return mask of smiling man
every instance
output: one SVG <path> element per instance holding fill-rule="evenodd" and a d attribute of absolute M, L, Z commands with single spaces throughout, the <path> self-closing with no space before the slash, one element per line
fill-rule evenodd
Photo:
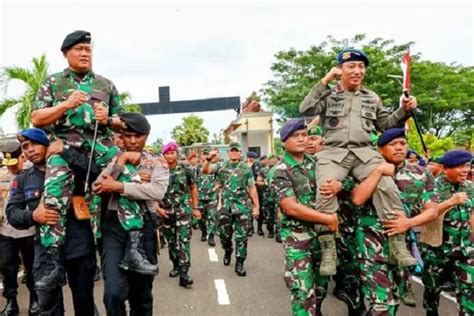
<path fill-rule="evenodd" d="M 316 171 L 318 186 L 322 186 L 329 178 L 341 181 L 350 174 L 359 182 L 365 179 L 383 160 L 382 156 L 371 146 L 371 133 L 376 129 L 383 131 L 389 128 L 403 125 L 409 116 L 408 111 L 415 109 L 417 104 L 416 99 L 412 97 L 401 99 L 401 107 L 391 114 L 383 106 L 379 96 L 362 85 L 369 61 L 363 51 L 352 49 L 346 49 L 339 54 L 337 60 L 338 66 L 331 69 L 324 78 L 315 85 L 300 105 L 300 112 L 306 116 L 313 116 L 320 115 L 325 139 L 325 146 L 317 155 Z M 378 183 L 373 202 L 378 215 L 382 219 L 390 219 L 395 218 L 396 211 L 403 211 L 400 194 L 394 181 L 389 177 L 382 177 Z M 334 235 L 327 231 L 326 226 L 321 226 L 319 237 L 322 243 L 322 255 L 321 274 L 326 275 L 332 275 L 336 273 L 336 249 Z M 403 233 L 390 237 L 391 254 L 400 266 L 416 265 L 416 261 L 407 250 Z M 337 212 L 338 208 L 338 202 L 336 196 L 324 196 L 318 192 L 316 209 L 329 214 Z M 340 76 L 340 80 L 335 89 L 330 89 L 327 85 Z"/>

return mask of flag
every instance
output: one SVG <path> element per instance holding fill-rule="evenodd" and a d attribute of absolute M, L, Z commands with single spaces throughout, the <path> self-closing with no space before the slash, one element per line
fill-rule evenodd
<path fill-rule="evenodd" d="M 403 90 L 404 94 L 409 95 L 410 89 L 410 53 L 408 49 L 403 56 L 400 65 L 402 70 L 403 76 Z M 409 123 L 411 118 L 406 121 L 405 125 L 405 129 L 407 133 L 409 129 L 410 125 Z"/>

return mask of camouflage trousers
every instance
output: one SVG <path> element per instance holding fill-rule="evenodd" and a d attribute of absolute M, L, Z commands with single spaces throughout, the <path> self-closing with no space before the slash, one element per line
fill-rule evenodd
<path fill-rule="evenodd" d="M 274 229 L 276 220 L 277 205 L 274 199 L 273 199 L 268 196 L 270 194 L 264 194 L 262 204 L 262 212 L 264 213 L 259 215 L 261 216 L 265 216 L 267 223 L 267 230 L 270 231 Z"/>
<path fill-rule="evenodd" d="M 179 267 L 191 267 L 191 248 L 190 244 L 192 233 L 191 221 L 192 211 L 190 207 L 179 208 L 175 208 L 170 210 L 169 218 L 163 220 L 163 233 L 168 245 L 169 258 L 174 263 L 179 263 Z"/>
<path fill-rule="evenodd" d="M 217 197 L 213 198 L 211 195 L 211 199 L 199 199 L 199 208 L 203 217 L 200 219 L 199 224 L 201 231 L 206 232 L 211 235 L 216 235 L 217 215 Z"/>
<path fill-rule="evenodd" d="M 442 247 L 436 248 L 422 244 L 422 249 L 423 259 L 425 264 L 422 277 L 425 288 L 423 306 L 428 311 L 437 311 L 438 309 L 441 289 L 440 288 L 443 283 L 446 275 L 453 279 L 455 287 L 459 311 L 459 315 L 474 315 L 474 256 L 467 257 L 459 251 L 449 257 L 444 253 Z"/>
<path fill-rule="evenodd" d="M 222 248 L 226 251 L 233 251 L 233 244 L 232 239 L 235 232 L 235 242 L 236 258 L 239 258 L 245 260 L 247 256 L 247 251 L 248 235 L 250 224 L 252 218 L 249 211 L 243 213 L 231 214 L 229 209 L 229 212 L 220 212 L 219 217 L 218 228 L 218 232 L 221 242 Z"/>
<path fill-rule="evenodd" d="M 329 277 L 319 275 L 319 267 L 321 259 L 320 246 L 318 238 L 316 233 L 310 229 L 296 231 L 288 227 L 283 227 L 280 231 L 284 246 L 285 268 L 284 280 L 291 293 L 291 306 L 292 314 L 300 316 L 307 315 L 320 315 L 322 303 L 327 293 Z"/>

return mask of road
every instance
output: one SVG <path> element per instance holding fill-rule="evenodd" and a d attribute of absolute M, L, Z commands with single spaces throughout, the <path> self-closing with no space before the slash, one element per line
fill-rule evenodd
<path fill-rule="evenodd" d="M 154 282 L 154 315 L 268 315 L 277 316 L 290 315 L 290 308 L 289 293 L 282 279 L 284 270 L 282 244 L 277 244 L 274 240 L 255 235 L 250 238 L 248 258 L 245 265 L 247 272 L 247 277 L 240 277 L 235 274 L 234 269 L 235 257 L 230 266 L 224 266 L 222 262 L 223 252 L 220 247 L 210 248 L 207 244 L 200 241 L 200 231 L 194 231 L 192 242 L 192 266 L 190 270 L 190 274 L 194 280 L 194 284 L 190 290 L 178 286 L 178 278 L 171 278 L 167 276 L 171 268 L 166 248 L 162 250 L 159 263 L 160 271 Z M 323 315 L 342 316 L 348 314 L 345 304 L 335 298 L 330 293 L 323 303 Z M 425 315 L 422 305 L 422 286 L 415 283 L 415 292 L 417 303 L 417 308 L 400 307 L 399 315 Z M 449 299 L 442 296 L 440 306 L 440 315 L 453 315 L 457 314 L 455 304 Z M 28 301 L 28 292 L 24 284 L 20 286 L 18 299 L 21 311 L 20 315 L 27 315 Z M 106 314 L 102 303 L 103 287 L 102 280 L 96 283 L 95 293 L 96 303 L 102 316 Z M 73 315 L 71 298 L 69 289 L 66 285 L 64 289 L 67 315 Z M 5 300 L 1 297 L 0 306 L 4 306 Z"/>

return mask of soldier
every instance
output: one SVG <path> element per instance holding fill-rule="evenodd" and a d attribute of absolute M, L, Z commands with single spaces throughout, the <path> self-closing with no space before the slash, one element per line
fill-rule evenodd
<path fill-rule="evenodd" d="M 274 177 L 274 173 L 279 160 L 279 157 L 273 154 L 269 154 L 269 165 L 273 165 L 269 170 L 266 178 L 266 182 L 268 183 L 269 194 L 268 198 L 274 203 L 275 217 L 275 241 L 278 243 L 282 243 L 280 231 L 281 231 L 281 224 L 280 217 L 281 211 L 279 205 L 278 198 L 276 194 L 274 185 L 273 181 Z"/>
<path fill-rule="evenodd" d="M 371 315 L 393 315 L 397 312 L 400 296 L 405 295 L 409 272 L 406 268 L 401 268 L 391 261 L 388 254 L 389 244 L 385 235 L 390 236 L 404 233 L 415 227 L 423 225 L 435 219 L 438 215 L 438 198 L 434 191 L 434 178 L 429 171 L 418 165 L 414 165 L 405 160 L 408 146 L 404 128 L 393 128 L 385 131 L 378 139 L 377 144 L 382 155 L 388 163 L 381 164 L 358 186 L 352 191 L 352 201 L 357 206 L 361 206 L 368 201 L 376 190 L 378 182 L 382 176 L 394 176 L 395 183 L 400 191 L 400 196 L 403 203 L 404 211 L 396 213 L 397 219 L 382 221 L 377 215 L 371 202 L 362 208 L 356 238 L 360 243 L 361 272 L 364 294 L 369 302 Z"/>
<path fill-rule="evenodd" d="M 229 144 L 228 159 L 221 164 L 210 163 L 218 151 L 212 151 L 203 166 L 202 170 L 204 174 L 215 174 L 216 180 L 221 188 L 218 197 L 219 227 L 219 233 L 222 246 L 225 252 L 223 260 L 224 265 L 229 266 L 233 250 L 232 243 L 232 237 L 235 231 L 235 238 L 236 260 L 235 271 L 238 276 L 246 276 L 246 271 L 244 267 L 244 263 L 247 256 L 247 245 L 249 229 L 251 218 L 258 218 L 259 214 L 259 203 L 253 174 L 246 162 L 240 162 L 241 154 L 241 148 L 240 144 L 236 142 Z M 249 198 L 252 200 L 253 206 L 251 211 Z"/>
<path fill-rule="evenodd" d="M 268 159 L 268 165 L 262 168 L 259 173 L 256 184 L 262 186 L 262 200 L 258 199 L 262 205 L 262 212 L 259 217 L 258 223 L 260 224 L 260 218 L 266 217 L 268 234 L 268 238 L 274 238 L 275 232 L 275 221 L 277 209 L 277 202 L 274 195 L 270 191 L 267 179 L 269 171 L 274 167 L 276 163 L 276 159 L 273 154 L 269 154 Z M 260 226 L 258 233 L 260 235 L 264 235 L 261 226 Z"/>
<path fill-rule="evenodd" d="M 317 155 L 316 175 L 319 186 L 329 179 L 335 179 L 341 181 L 350 174 L 358 181 L 365 179 L 383 160 L 379 153 L 370 146 L 370 136 L 374 128 L 382 130 L 403 124 L 409 116 L 408 111 L 416 109 L 416 99 L 412 97 L 401 99 L 402 106 L 390 115 L 376 94 L 362 86 L 366 68 L 369 63 L 368 59 L 362 51 L 347 48 L 338 55 L 338 67 L 334 67 L 323 79 L 314 86 L 300 105 L 300 112 L 307 116 L 320 115 L 324 132 L 325 146 Z M 403 211 L 403 207 L 399 197 L 399 192 L 391 177 L 382 177 L 373 198 L 373 202 L 380 219 L 395 218 L 395 211 Z M 326 232 L 320 235 L 323 255 L 321 269 L 322 275 L 334 275 L 336 271 L 336 250 L 334 234 Z M 408 266 L 415 265 L 416 261 L 407 250 L 404 236 L 395 235 L 389 238 L 392 258 L 401 266 Z M 317 209 L 323 212 L 332 213 L 336 212 L 338 208 L 337 198 L 333 196 L 329 197 L 323 197 L 318 193 Z M 341 80 L 334 90 L 330 90 L 327 85 L 339 76 Z"/>
<path fill-rule="evenodd" d="M 61 47 L 62 52 L 68 63 L 68 67 L 64 71 L 51 75 L 39 89 L 33 108 L 32 122 L 35 127 L 43 127 L 52 125 L 53 139 L 63 144 L 66 149 L 71 147 L 77 149 L 80 154 L 85 155 L 90 153 L 95 133 L 94 125 L 98 124 L 97 137 L 93 159 L 101 169 L 120 151 L 113 143 L 110 128 L 118 129 L 122 127 L 122 123 L 118 116 L 121 109 L 117 90 L 111 81 L 92 72 L 92 56 L 91 33 L 84 31 L 76 31 L 66 36 Z M 43 202 L 46 208 L 54 210 L 60 214 L 60 219 L 55 226 L 47 225 L 41 225 L 41 242 L 47 249 L 47 259 L 50 271 L 48 279 L 38 280 L 36 286 L 48 288 L 58 279 L 63 269 L 60 258 L 61 246 L 64 242 L 65 237 L 66 213 L 71 201 L 71 194 L 74 190 L 74 171 L 61 155 L 51 151 L 47 162 L 45 188 L 43 194 Z M 93 215 L 94 230 L 99 234 L 98 230 L 97 201 L 90 208 Z"/>
<path fill-rule="evenodd" d="M 321 304 L 326 295 L 329 277 L 320 275 L 319 268 L 321 261 L 320 245 L 317 232 L 313 223 L 327 225 L 330 231 L 336 231 L 339 224 L 336 214 L 324 214 L 315 209 L 316 192 L 315 159 L 305 154 L 308 138 L 306 127 L 303 119 L 294 119 L 285 123 L 280 132 L 280 139 L 284 144 L 285 152 L 282 161 L 276 165 L 272 183 L 282 210 L 281 219 L 281 236 L 284 244 L 285 254 L 285 275 L 284 279 L 288 288 L 291 292 L 291 306 L 293 315 L 321 315 Z M 326 184 L 320 190 L 325 193 L 334 194 L 341 184 L 333 180 L 330 185 Z"/>
<path fill-rule="evenodd" d="M 428 162 L 427 169 L 430 170 L 434 177 L 436 178 L 441 174 L 442 170 L 442 166 L 440 163 L 440 158 L 442 157 L 432 157 L 434 158 L 430 158 Z"/>
<path fill-rule="evenodd" d="M 40 232 L 40 224 L 54 225 L 59 219 L 58 213 L 53 210 L 47 210 L 39 203 L 43 189 L 45 173 L 46 154 L 49 144 L 49 140 L 45 132 L 39 129 L 26 129 L 18 134 L 18 138 L 21 142 L 21 146 L 27 158 L 32 162 L 33 166 L 17 175 L 6 209 L 9 222 L 14 227 L 18 229 L 27 229 L 36 226 L 36 239 L 34 253 L 33 274 L 36 281 L 48 276 L 47 250 L 42 244 L 39 238 Z M 92 231 L 89 220 L 76 220 L 71 207 L 67 213 L 68 220 L 66 226 L 69 232 L 65 240 L 63 252 L 65 268 L 72 294 L 75 315 L 95 315 L 95 308 L 93 292 L 95 267 L 96 263 L 95 249 Z M 63 296 L 61 286 L 65 284 L 64 278 L 62 274 L 58 283 L 48 288 L 37 288 L 41 315 L 64 315 Z M 83 170 L 87 169 L 87 159 L 81 162 L 75 148 L 64 149 L 61 155 L 74 169 Z M 98 171 L 93 167 L 92 172 Z"/>
<path fill-rule="evenodd" d="M 120 117 L 125 127 L 122 133 L 125 151 L 106 167 L 93 186 L 93 193 L 98 194 L 111 194 L 107 209 L 103 209 L 102 220 L 102 241 L 103 245 L 102 262 L 102 270 L 104 278 L 104 303 L 108 315 L 126 315 L 125 300 L 129 302 L 131 315 L 153 315 L 153 303 L 152 286 L 157 267 L 157 237 L 155 231 L 157 225 L 156 202 L 164 197 L 168 185 L 169 177 L 168 169 L 159 159 L 144 151 L 144 146 L 150 131 L 150 125 L 144 115 L 137 113 L 124 113 Z M 144 271 L 137 271 L 142 269 L 132 269 L 134 265 L 142 266 Z M 138 213 L 133 209 L 134 205 L 139 205 Z M 133 199 L 137 204 L 127 204 Z M 143 252 L 144 257 L 138 252 Z"/>
<path fill-rule="evenodd" d="M 260 156 L 259 163 L 260 169 L 258 175 L 256 179 L 256 186 L 258 195 L 259 203 L 260 201 L 259 217 L 257 221 L 257 234 L 260 236 L 264 236 L 263 227 L 264 219 L 265 221 L 267 215 L 265 211 L 264 200 L 265 200 L 264 193 L 268 191 L 268 187 L 265 183 L 266 179 L 261 177 L 263 171 L 268 165 L 268 160 L 266 155 Z M 265 176 L 268 172 L 269 168 L 265 173 Z"/>
<path fill-rule="evenodd" d="M 191 265 L 191 253 L 190 244 L 192 232 L 191 222 L 193 216 L 200 220 L 201 216 L 198 203 L 198 193 L 196 184 L 195 173 L 190 166 L 178 162 L 178 146 L 175 142 L 171 142 L 163 146 L 162 153 L 170 169 L 170 178 L 168 188 L 160 206 L 157 207 L 157 211 L 163 219 L 164 234 L 168 244 L 169 255 L 170 259 L 173 264 L 173 268 L 168 275 L 171 277 L 175 277 L 179 275 L 179 286 L 186 287 L 193 284 L 193 279 L 187 274 Z"/>
<path fill-rule="evenodd" d="M 13 181 L 14 177 L 27 167 L 22 158 L 22 152 L 20 144 L 17 140 L 7 141 L 2 150 L 4 158 L 2 163 L 6 166 L 4 178 L 0 179 L 0 186 L 5 185 L 5 191 L 2 190 L 0 198 L 0 210 L 1 214 L 0 239 L 1 258 L 3 265 L 2 272 L 3 280 L 3 295 L 7 301 L 5 308 L 0 313 L 1 316 L 11 316 L 19 314 L 19 307 L 16 299 L 18 292 L 18 272 L 20 264 L 19 255 L 21 254 L 28 289 L 30 293 L 28 315 L 37 315 L 39 311 L 38 299 L 34 287 L 33 271 L 34 249 L 34 241 L 35 229 L 33 226 L 25 230 L 18 230 L 11 226 L 6 216 L 6 208 L 9 186 Z"/>
<path fill-rule="evenodd" d="M 314 155 L 319 152 L 322 148 L 323 139 L 322 136 L 322 130 L 320 126 L 314 126 L 316 127 L 308 128 L 308 141 L 307 152 L 305 152 L 309 155 Z"/>
<path fill-rule="evenodd" d="M 446 276 L 453 278 L 458 303 L 459 315 L 474 315 L 474 287 L 473 283 L 474 277 L 474 231 L 472 226 L 474 201 L 474 185 L 467 179 L 473 154 L 464 150 L 454 150 L 444 154 L 439 161 L 443 166 L 443 173 L 436 181 L 436 190 L 441 202 L 440 207 L 442 226 L 441 244 L 433 245 L 422 243 L 422 249 L 423 259 L 425 264 L 422 277 L 425 286 L 424 295 L 424 306 L 427 311 L 427 315 L 438 315 L 438 309 L 441 287 Z"/>

